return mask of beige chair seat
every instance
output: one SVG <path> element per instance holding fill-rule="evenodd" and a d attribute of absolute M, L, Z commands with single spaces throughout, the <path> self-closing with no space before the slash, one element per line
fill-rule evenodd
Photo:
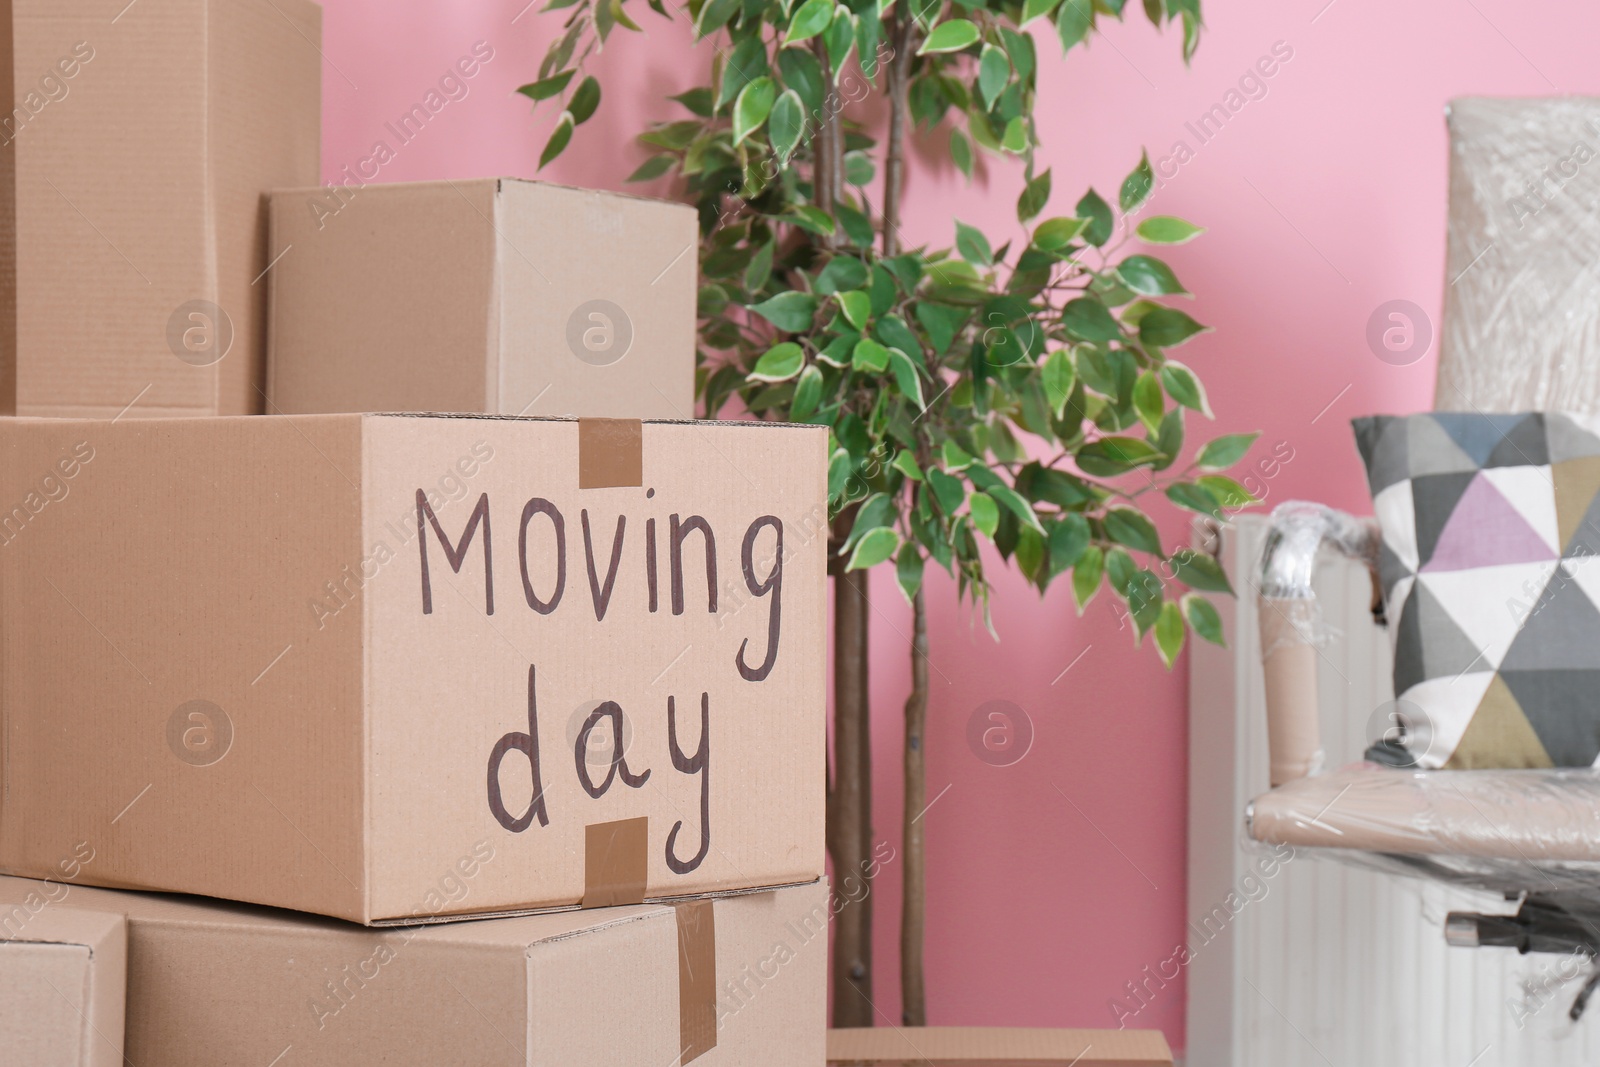
<path fill-rule="evenodd" d="M 1316 777 L 1297 779 L 1254 799 L 1247 813 L 1248 832 L 1257 841 L 1272 844 L 1381 853 L 1391 858 L 1430 857 L 1465 876 L 1468 871 L 1533 874 L 1532 885 L 1554 873 L 1600 886 L 1600 771 L 1587 769 L 1439 771 L 1404 770 L 1363 763 Z"/>

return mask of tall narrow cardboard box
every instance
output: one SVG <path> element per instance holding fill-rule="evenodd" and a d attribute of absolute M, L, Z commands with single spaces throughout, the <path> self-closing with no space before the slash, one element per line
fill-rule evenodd
<path fill-rule="evenodd" d="M 0 272 L 0 413 L 87 417 L 248 414 L 264 408 L 265 284 L 257 280 L 268 263 L 263 193 L 270 188 L 318 181 L 320 126 L 320 7 L 303 0 L 0 0 Z"/>

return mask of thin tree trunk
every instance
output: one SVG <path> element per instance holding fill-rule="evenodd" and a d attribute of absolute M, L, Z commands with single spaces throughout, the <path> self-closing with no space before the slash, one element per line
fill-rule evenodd
<path fill-rule="evenodd" d="M 868 876 L 872 859 L 870 708 L 869 704 L 867 571 L 845 572 L 836 554 L 854 519 L 853 507 L 835 519 L 830 556 L 834 582 L 834 774 L 828 809 L 828 843 L 834 866 L 835 889 L 842 905 L 834 920 L 833 1023 L 835 1027 L 873 1026 L 872 899 Z"/>
<path fill-rule="evenodd" d="M 925 598 L 921 588 L 913 598 L 913 634 L 911 644 L 911 692 L 904 707 L 904 785 L 902 866 L 903 880 L 900 939 L 900 969 L 903 1025 L 922 1026 L 927 1025 L 923 957 L 926 893 L 924 843 L 921 819 L 925 805 L 926 786 L 924 742 L 929 690 Z M 899 252 L 906 168 L 906 132 L 910 117 L 908 95 L 913 22 L 902 15 L 902 6 L 893 10 L 890 30 L 893 55 L 888 63 L 887 84 L 890 112 L 884 174 L 882 250 L 887 257 Z"/>
<path fill-rule="evenodd" d="M 921 587 L 913 598 L 912 689 L 905 705 L 904 796 L 902 865 L 904 881 L 900 938 L 902 1009 L 902 1024 L 908 1026 L 927 1026 L 923 965 L 925 909 L 925 872 L 922 816 L 926 806 L 924 740 L 929 690 L 928 647 L 924 593 Z"/>

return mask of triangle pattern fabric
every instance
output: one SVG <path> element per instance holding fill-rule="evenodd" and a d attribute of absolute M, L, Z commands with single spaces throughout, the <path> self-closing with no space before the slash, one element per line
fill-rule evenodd
<path fill-rule="evenodd" d="M 1567 414 L 1546 413 L 1545 418 L 1547 448 L 1551 464 L 1559 464 L 1573 459 L 1600 456 L 1600 436 L 1595 432 L 1599 428 L 1590 419 L 1582 423 Z"/>
<path fill-rule="evenodd" d="M 1474 669 L 1491 670 L 1498 668 L 1552 577 L 1557 565 L 1546 562 L 1502 565 L 1466 571 L 1432 573 L 1422 576 L 1419 580 L 1470 642 L 1483 652 L 1483 658 Z"/>
<path fill-rule="evenodd" d="M 1600 613 L 1580 582 L 1564 567 L 1558 567 L 1530 610 L 1501 664 L 1502 671 L 1577 670 L 1593 667 L 1600 671 Z"/>
<path fill-rule="evenodd" d="M 1547 768 L 1552 766 L 1551 758 L 1503 677 L 1496 676 L 1489 685 L 1450 757 L 1443 764 L 1444 769 L 1453 770 L 1489 768 Z"/>
<path fill-rule="evenodd" d="M 1418 418 L 1409 423 L 1406 444 L 1408 464 L 1407 475 L 1411 477 L 1426 474 L 1470 472 L 1478 470 L 1481 465 L 1470 456 L 1457 444 L 1435 419 Z"/>
<path fill-rule="evenodd" d="M 1600 456 L 1588 456 L 1553 464 L 1551 468 L 1554 501 L 1558 519 L 1559 532 L 1564 555 L 1600 555 L 1600 488 Z"/>
<path fill-rule="evenodd" d="M 1415 685 L 1430 678 L 1457 676 L 1481 665 L 1484 651 L 1469 639 L 1424 584 L 1419 581 L 1407 601 L 1397 634 L 1395 692 L 1403 694 Z"/>
<path fill-rule="evenodd" d="M 1529 417 L 1523 414 L 1487 414 L 1474 412 L 1470 413 L 1438 413 L 1431 416 L 1478 466 L 1488 465 L 1491 456 L 1513 430 Z"/>
<path fill-rule="evenodd" d="M 1485 463 L 1485 467 L 1516 466 L 1540 466 L 1548 464 L 1549 460 L 1542 415 L 1532 414 L 1523 417 L 1513 425 L 1507 428 L 1501 441 L 1496 444 Z"/>
<path fill-rule="evenodd" d="M 1408 571 L 1415 571 L 1418 566 L 1418 555 L 1412 489 L 1409 479 L 1374 493 L 1374 511 L 1382 517 L 1382 543 L 1387 546 Z"/>
<path fill-rule="evenodd" d="M 1464 493 L 1477 476 L 1475 471 L 1419 476 L 1410 481 L 1419 569 L 1425 568 L 1430 561 L 1440 534 Z"/>
<path fill-rule="evenodd" d="M 1552 557 L 1560 554 L 1563 545 L 1553 491 L 1554 485 L 1550 469 L 1546 466 L 1509 467 L 1485 468 L 1483 475 L 1541 539 L 1549 549 Z"/>
<path fill-rule="evenodd" d="M 1594 714 L 1600 687 L 1600 668 L 1567 670 L 1502 671 L 1501 675 L 1547 752 L 1558 757 L 1561 765 L 1590 766 L 1600 754 L 1600 717 Z"/>
<path fill-rule="evenodd" d="M 1407 440 L 1410 424 L 1416 420 L 1381 416 L 1353 420 L 1352 425 L 1368 476 L 1371 492 L 1375 495 L 1397 482 L 1403 482 L 1409 477 Z"/>
<path fill-rule="evenodd" d="M 1458 500 L 1423 567 L 1423 571 L 1456 571 L 1497 564 L 1552 560 L 1557 557 L 1557 549 L 1542 537 L 1495 486 L 1485 472 L 1479 472 L 1471 481 Z M 1555 534 L 1553 508 L 1550 517 L 1552 539 Z"/>

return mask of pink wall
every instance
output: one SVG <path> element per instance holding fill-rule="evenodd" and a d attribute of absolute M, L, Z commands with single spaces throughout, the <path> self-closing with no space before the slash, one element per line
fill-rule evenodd
<path fill-rule="evenodd" d="M 1435 319 L 1442 301 L 1446 159 L 1442 106 L 1454 94 L 1600 93 L 1600 9 L 1572 0 L 1545 5 L 1534 20 L 1514 0 L 1294 0 L 1212 0 L 1209 31 L 1191 70 L 1181 66 L 1176 42 L 1136 18 L 1062 64 L 1051 41 L 1041 40 L 1046 151 L 1063 213 L 1088 182 L 1109 193 L 1146 145 L 1165 179 L 1156 210 L 1187 216 L 1212 232 L 1169 255 L 1215 332 L 1189 345 L 1183 356 L 1208 379 L 1219 431 L 1264 430 L 1252 461 L 1280 443 L 1294 458 L 1263 483 L 1272 502 L 1301 494 L 1360 508 L 1365 494 L 1345 420 L 1360 413 L 1428 407 L 1435 352 L 1404 368 L 1378 361 L 1364 341 L 1368 317 L 1384 301 L 1411 299 Z M 934 680 L 929 747 L 930 795 L 948 787 L 924 817 L 930 842 L 929 1009 L 934 1023 L 1111 1026 L 1110 998 L 1185 936 L 1186 667 L 1164 675 L 1151 650 L 1137 651 L 1103 600 L 1078 620 L 1064 587 L 1041 600 L 1008 576 L 1000 577 L 994 614 L 1001 645 L 955 605 L 951 583 L 932 583 Z M 531 78 L 558 21 L 519 0 L 326 0 L 325 177 L 368 154 L 372 142 L 478 40 L 496 51 L 465 99 L 452 103 L 383 170 L 382 180 L 532 174 L 552 114 L 534 115 L 513 88 Z M 620 33 L 595 69 L 606 87 L 607 103 L 548 178 L 613 189 L 643 156 L 630 137 L 708 61 L 682 29 L 643 12 L 649 40 Z M 908 612 L 886 574 L 875 575 L 874 685 L 878 829 L 898 839 L 900 707 L 906 690 Z M 913 174 L 912 239 L 949 241 L 952 215 L 999 232 L 1013 226 L 1017 175 L 1001 164 L 988 184 L 966 190 L 940 165 Z M 974 708 L 999 698 L 1024 708 L 1036 732 L 1032 750 L 1014 767 L 993 767 L 974 757 L 964 738 Z M 899 873 L 892 863 L 877 888 L 880 1022 L 899 1019 L 894 964 Z M 1280 42 L 1293 54 L 1206 143 L 1188 128 Z M 1183 988 L 1174 982 L 1136 1019 L 1183 1043 Z M 1175 517 L 1163 525 L 1173 546 L 1184 537 Z M 1193 156 L 1164 163 L 1182 141 Z M 1550 161 L 1529 160 L 1530 177 Z"/>

